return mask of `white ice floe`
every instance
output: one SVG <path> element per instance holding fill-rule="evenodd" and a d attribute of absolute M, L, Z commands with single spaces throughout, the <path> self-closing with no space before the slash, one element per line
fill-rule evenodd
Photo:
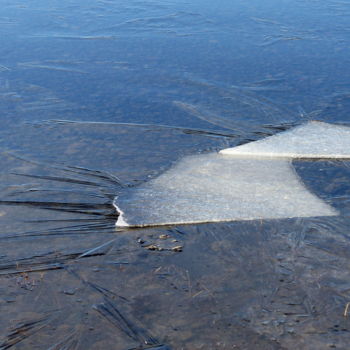
<path fill-rule="evenodd" d="M 138 187 L 128 189 L 115 198 L 114 205 L 120 214 L 116 226 L 121 227 L 135 227 L 243 220 L 270 219 L 277 219 L 297 217 L 330 216 L 339 215 L 336 210 L 308 190 L 296 173 L 291 162 L 293 158 L 350 158 L 350 128 L 317 122 L 311 122 L 259 141 L 213 153 L 185 157 L 173 167 L 158 177 Z"/>
<path fill-rule="evenodd" d="M 258 141 L 231 148 L 224 149 L 219 152 L 222 154 L 233 156 L 258 157 L 256 156 L 267 157 L 307 158 L 350 158 L 350 127 L 329 124 L 322 122 L 312 121 L 307 123 Z"/>

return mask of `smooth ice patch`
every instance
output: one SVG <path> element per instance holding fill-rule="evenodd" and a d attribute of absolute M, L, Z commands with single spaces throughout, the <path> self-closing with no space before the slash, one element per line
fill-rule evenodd
<path fill-rule="evenodd" d="M 316 121 L 312 121 L 307 123 L 270 137 L 254 142 L 231 148 L 228 148 L 220 151 L 221 154 L 235 156 L 235 155 L 248 157 L 253 156 L 301 158 L 350 158 L 350 127 L 340 126 Z"/>
<path fill-rule="evenodd" d="M 330 216 L 338 215 L 337 211 L 309 191 L 297 175 L 291 163 L 292 158 L 350 158 L 350 128 L 318 122 L 311 122 L 262 140 L 233 148 L 225 149 L 218 153 L 190 156 L 183 158 L 173 167 L 158 177 L 136 188 L 130 188 L 115 198 L 114 205 L 120 214 L 116 225 L 120 227 L 135 227 L 176 224 L 185 224 L 241 220 L 277 219 L 297 217 Z"/>
<path fill-rule="evenodd" d="M 121 214 L 116 226 L 146 226 L 176 224 L 183 224 L 240 220 L 267 219 L 276 219 L 296 217 L 325 216 L 337 215 L 337 211 L 309 192 L 302 183 L 288 160 L 276 159 L 272 160 L 260 159 L 240 159 L 223 156 L 219 154 L 207 154 L 196 156 L 190 156 L 183 159 L 174 167 L 160 176 L 138 188 L 130 189 L 116 198 L 114 204 Z"/>

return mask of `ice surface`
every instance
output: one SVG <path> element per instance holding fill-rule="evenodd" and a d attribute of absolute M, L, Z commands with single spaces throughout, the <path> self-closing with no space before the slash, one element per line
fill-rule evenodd
<path fill-rule="evenodd" d="M 316 121 L 312 121 L 307 123 L 270 137 L 236 147 L 224 149 L 219 152 L 222 154 L 228 155 L 251 156 L 283 157 L 298 158 L 350 158 L 350 127 L 340 126 Z"/>
<path fill-rule="evenodd" d="M 337 215 L 337 211 L 308 191 L 295 172 L 290 161 L 283 159 L 241 159 L 228 157 L 217 153 L 185 157 L 175 166 L 160 176 L 138 188 L 130 189 L 116 198 L 114 204 L 121 214 L 116 226 L 143 226 L 198 223 L 240 220 L 291 218 L 293 217 L 328 216 Z"/>
<path fill-rule="evenodd" d="M 292 158 L 350 158 L 350 128 L 318 122 L 310 122 L 265 139 L 215 153 L 185 157 L 169 170 L 144 185 L 129 189 L 115 198 L 114 204 L 120 215 L 117 222 L 118 227 L 136 227 L 162 225 L 262 219 L 277 219 L 297 217 L 328 216 L 338 215 L 337 211 L 309 191 L 301 181 L 291 164 Z"/>

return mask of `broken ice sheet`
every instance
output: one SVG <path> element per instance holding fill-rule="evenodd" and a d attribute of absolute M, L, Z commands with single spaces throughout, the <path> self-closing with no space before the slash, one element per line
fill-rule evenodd
<path fill-rule="evenodd" d="M 252 156 L 300 158 L 350 158 L 350 127 L 336 125 L 315 121 L 311 121 L 307 123 L 258 141 L 245 144 L 237 147 L 229 148 L 220 151 L 221 154 L 233 156 L 243 156 L 248 157 Z"/>
<path fill-rule="evenodd" d="M 139 187 L 129 189 L 115 198 L 114 205 L 121 214 L 117 222 L 117 226 L 145 226 L 175 224 L 183 224 L 225 221 L 320 216 L 328 216 L 337 215 L 337 211 L 308 191 L 299 178 L 289 160 L 285 159 L 247 159 L 225 156 L 215 153 L 201 155 L 189 156 L 184 158 L 172 168 L 158 177 Z"/>
<path fill-rule="evenodd" d="M 240 220 L 277 219 L 297 217 L 330 216 L 339 215 L 336 210 L 310 192 L 295 172 L 291 162 L 292 158 L 350 158 L 350 128 L 318 122 L 311 122 L 259 141 L 209 154 L 190 156 L 184 158 L 168 171 L 140 187 L 129 189 L 115 198 L 114 205 L 120 214 L 116 225 L 122 227 L 137 227 L 158 225 L 183 224 Z"/>

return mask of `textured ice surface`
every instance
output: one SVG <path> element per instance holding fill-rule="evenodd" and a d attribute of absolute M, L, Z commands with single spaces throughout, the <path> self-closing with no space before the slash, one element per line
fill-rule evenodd
<path fill-rule="evenodd" d="M 300 180 L 291 163 L 291 158 L 350 158 L 350 128 L 319 122 L 310 122 L 265 139 L 215 153 L 185 157 L 172 168 L 160 176 L 141 186 L 124 192 L 115 199 L 114 204 L 120 215 L 116 226 L 124 227 L 198 223 L 240 220 L 269 219 L 276 219 L 297 217 L 328 216 L 338 215 L 337 211 L 310 192 Z"/>
<path fill-rule="evenodd" d="M 224 149 L 219 152 L 222 154 L 228 155 L 251 156 L 283 157 L 298 158 L 350 158 L 350 127 L 340 126 L 316 121 L 312 121 L 307 123 L 270 137 L 236 147 Z"/>
<path fill-rule="evenodd" d="M 337 211 L 308 191 L 295 172 L 290 161 L 285 159 L 241 159 L 234 157 L 229 157 L 215 153 L 185 157 L 172 168 L 153 180 L 137 188 L 130 189 L 116 198 L 114 204 L 121 214 L 116 226 L 143 226 L 211 222 L 241 220 L 290 218 L 292 217 L 327 216 L 337 215 Z"/>

